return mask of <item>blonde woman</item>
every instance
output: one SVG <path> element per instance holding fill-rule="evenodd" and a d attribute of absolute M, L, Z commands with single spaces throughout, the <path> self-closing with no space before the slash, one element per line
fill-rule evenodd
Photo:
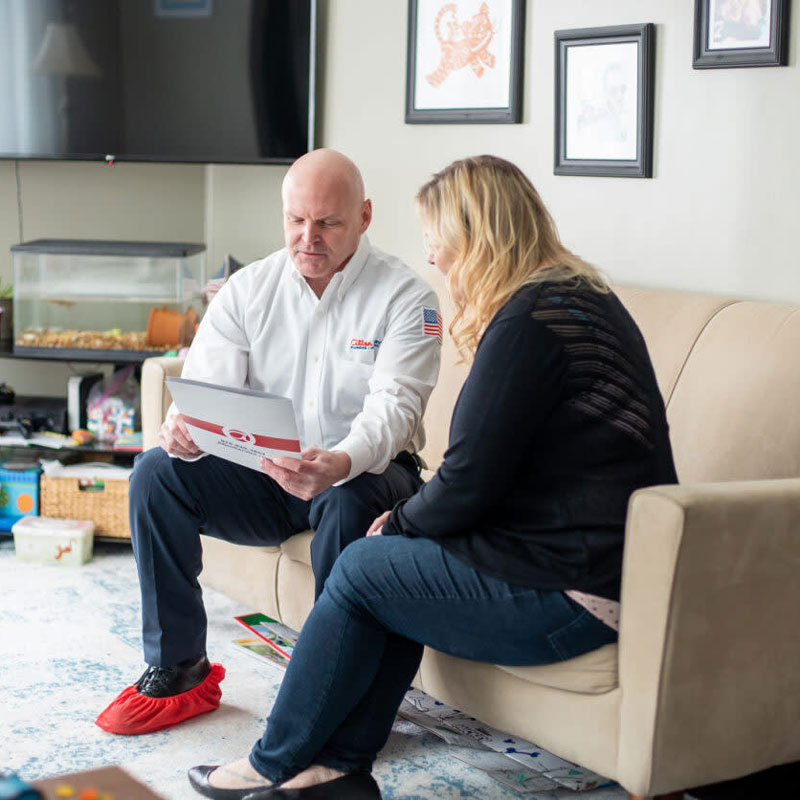
<path fill-rule="evenodd" d="M 449 330 L 472 367 L 454 409 L 447 452 L 437 474 L 415 494 L 375 520 L 366 539 L 356 541 L 343 551 L 304 627 L 264 733 L 248 758 L 220 767 L 194 767 L 189 780 L 200 793 L 215 799 L 381 797 L 369 771 L 390 730 L 398 707 L 419 666 L 424 644 L 462 658 L 519 666 L 545 664 L 571 658 L 616 640 L 613 616 L 619 593 L 626 505 L 632 491 L 646 485 L 676 482 L 664 408 L 643 339 L 633 321 L 595 269 L 565 248 L 536 190 L 517 167 L 499 158 L 485 156 L 454 162 L 421 188 L 417 196 L 430 262 L 444 273 L 458 310 Z"/>

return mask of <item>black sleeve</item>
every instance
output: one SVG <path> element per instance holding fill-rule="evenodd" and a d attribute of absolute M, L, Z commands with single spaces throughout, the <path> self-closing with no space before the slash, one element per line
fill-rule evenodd
<path fill-rule="evenodd" d="M 442 463 L 435 475 L 412 497 L 396 505 L 383 527 L 383 533 L 434 538 L 465 532 L 491 511 L 503 496 L 523 460 L 530 457 L 531 444 L 561 397 L 566 376 L 566 361 L 560 339 L 541 323 L 527 313 L 493 322 L 484 335 L 454 410 L 451 424 L 449 444 Z"/>

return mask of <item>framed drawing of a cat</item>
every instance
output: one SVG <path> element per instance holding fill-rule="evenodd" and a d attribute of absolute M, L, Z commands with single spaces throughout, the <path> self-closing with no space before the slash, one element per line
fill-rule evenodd
<path fill-rule="evenodd" d="M 525 0 L 409 0 L 408 11 L 407 83 L 405 122 L 410 123 L 518 123 L 522 117 L 522 88 Z"/>

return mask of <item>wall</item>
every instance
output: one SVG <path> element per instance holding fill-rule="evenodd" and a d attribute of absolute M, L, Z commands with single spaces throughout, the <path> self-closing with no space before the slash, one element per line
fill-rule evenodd
<path fill-rule="evenodd" d="M 800 302 L 800 268 L 794 231 L 799 217 L 800 153 L 800 76 L 796 55 L 800 10 L 791 22 L 790 66 L 782 68 L 692 70 L 693 3 L 689 0 L 528 0 L 525 44 L 524 123 L 519 125 L 404 125 L 407 3 L 400 1 L 330 0 L 324 80 L 326 102 L 322 118 L 322 141 L 353 156 L 361 166 L 376 207 L 371 239 L 419 265 L 423 248 L 411 201 L 416 189 L 429 175 L 459 156 L 489 152 L 516 161 L 534 181 L 554 215 L 566 244 L 619 281 Z M 553 175 L 554 30 L 645 22 L 657 24 L 657 41 L 654 179 L 593 178 Z"/>
<path fill-rule="evenodd" d="M 278 166 L 208 165 L 206 176 L 206 225 L 209 262 L 214 272 L 219 266 L 228 252 L 242 263 L 249 263 L 283 246 L 280 187 L 287 168 Z"/>

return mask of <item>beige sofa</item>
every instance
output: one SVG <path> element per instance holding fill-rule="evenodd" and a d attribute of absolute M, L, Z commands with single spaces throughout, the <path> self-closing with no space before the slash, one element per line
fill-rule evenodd
<path fill-rule="evenodd" d="M 614 779 L 635 795 L 652 796 L 727 779 L 800 758 L 800 311 L 800 307 L 651 289 L 619 288 L 618 293 L 636 319 L 648 343 L 667 408 L 680 485 L 639 490 L 630 501 L 623 578 L 620 642 L 566 663 L 538 668 L 507 668 L 461 660 L 427 650 L 416 684 L 442 701 Z M 248 548 L 205 539 L 203 582 L 298 629 L 313 605 L 308 532 L 293 537 L 280 547 Z M 450 413 L 466 368 L 455 366 L 452 345 L 446 344 L 441 378 L 426 411 L 427 446 L 423 456 L 435 468 L 445 447 Z M 144 446 L 154 446 L 157 429 L 169 402 L 163 377 L 180 372 L 180 360 L 156 357 L 145 362 L 142 375 Z"/>

